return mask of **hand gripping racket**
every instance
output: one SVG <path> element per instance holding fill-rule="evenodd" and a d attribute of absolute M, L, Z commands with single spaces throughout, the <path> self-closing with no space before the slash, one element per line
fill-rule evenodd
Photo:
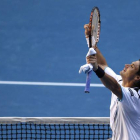
<path fill-rule="evenodd" d="M 100 12 L 98 8 L 99 7 L 94 7 L 91 12 L 90 16 L 89 27 L 89 48 L 90 48 L 96 45 L 99 40 L 100 30 L 100 23 L 101 25 L 100 16 Z M 87 75 L 86 80 L 85 93 L 89 93 L 90 89 L 90 83 L 92 71 L 90 71 Z"/>

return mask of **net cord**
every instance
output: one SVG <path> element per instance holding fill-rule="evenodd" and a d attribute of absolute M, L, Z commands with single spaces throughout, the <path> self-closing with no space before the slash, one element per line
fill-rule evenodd
<path fill-rule="evenodd" d="M 109 124 L 110 122 L 110 118 L 108 117 L 0 117 L 0 124 L 14 124 L 22 122 L 30 123 L 41 124 Z"/>

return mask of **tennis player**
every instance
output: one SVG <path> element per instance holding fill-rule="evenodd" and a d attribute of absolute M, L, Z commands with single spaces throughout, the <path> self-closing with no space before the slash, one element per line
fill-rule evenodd
<path fill-rule="evenodd" d="M 108 88 L 112 93 L 110 109 L 110 125 L 113 133 L 112 138 L 112 140 L 140 140 L 140 89 L 140 60 L 133 62 L 130 64 L 126 64 L 124 68 L 120 73 L 120 75 L 118 75 L 110 68 L 109 68 L 105 59 L 101 53 L 97 46 L 92 47 L 96 50 L 97 54 L 93 56 L 89 56 L 86 58 L 87 62 L 87 63 L 91 63 L 93 66 L 93 70 L 100 79 L 106 88 Z M 85 29 L 85 34 L 87 38 L 88 36 L 88 25 L 87 23 L 84 27 Z"/>

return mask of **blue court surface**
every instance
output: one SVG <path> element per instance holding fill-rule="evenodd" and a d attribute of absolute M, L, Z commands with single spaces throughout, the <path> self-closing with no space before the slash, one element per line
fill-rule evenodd
<path fill-rule="evenodd" d="M 84 33 L 84 24 L 88 23 L 91 10 L 94 6 L 98 6 L 101 14 L 101 29 L 100 40 L 98 46 L 105 57 L 110 67 L 118 74 L 123 69 L 125 64 L 128 64 L 139 59 L 140 55 L 139 47 L 140 45 L 140 0 L 118 0 L 114 1 L 110 0 L 74 0 L 70 1 L 66 0 L 0 0 L 0 83 L 0 117 L 82 117 L 109 117 L 110 98 L 111 94 L 109 90 L 104 87 L 91 87 L 91 91 L 90 94 L 84 94 L 84 86 L 80 86 L 80 84 L 84 84 L 86 76 L 84 73 L 80 74 L 78 73 L 80 66 L 86 63 L 85 56 L 88 50 Z M 101 84 L 100 80 L 93 73 L 92 80 L 92 84 Z M 47 85 L 39 84 L 40 82 L 53 84 L 55 85 Z M 70 85 L 78 82 L 79 86 Z M 26 84 L 22 83 L 19 86 L 19 82 L 26 82 Z M 35 82 L 39 83 L 35 85 L 30 84 Z M 59 83 L 65 83 L 58 86 Z M 16 83 L 12 84 L 13 80 Z M 68 83 L 68 86 L 63 85 Z"/>

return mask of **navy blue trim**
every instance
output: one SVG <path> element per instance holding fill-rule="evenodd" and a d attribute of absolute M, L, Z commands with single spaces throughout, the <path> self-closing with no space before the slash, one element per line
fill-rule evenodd
<path fill-rule="evenodd" d="M 129 91 L 131 96 L 134 96 L 134 94 L 131 88 L 128 88 Z"/>
<path fill-rule="evenodd" d="M 133 88 L 136 92 L 138 95 L 138 96 L 140 100 L 140 96 L 138 92 L 140 89 L 138 87 L 134 87 L 136 88 Z"/>

